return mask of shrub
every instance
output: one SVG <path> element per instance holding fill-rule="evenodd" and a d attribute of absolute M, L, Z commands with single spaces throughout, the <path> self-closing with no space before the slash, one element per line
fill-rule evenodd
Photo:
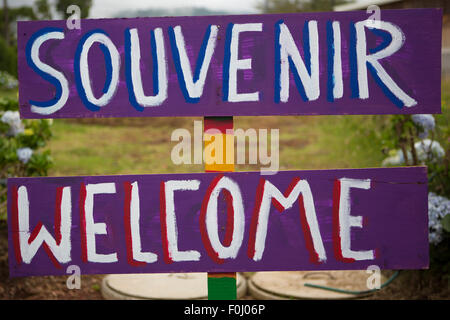
<path fill-rule="evenodd" d="M 450 279 L 450 186 L 449 152 L 446 153 L 449 143 L 448 126 L 439 127 L 435 118 L 431 115 L 401 115 L 392 117 L 391 122 L 386 132 L 384 142 L 390 156 L 383 161 L 383 166 L 410 165 L 426 165 L 428 172 L 428 186 L 429 190 L 428 201 L 428 210 L 430 253 L 430 268 L 440 275 Z"/>
<path fill-rule="evenodd" d="M 8 90 L 17 88 L 18 84 L 18 83 L 17 79 L 16 79 L 8 73 L 0 70 L 0 88 L 8 89 Z"/>
<path fill-rule="evenodd" d="M 43 150 L 52 135 L 51 130 L 51 120 L 21 120 L 18 110 L 18 104 L 17 99 L 10 99 L 0 98 L 0 185 L 0 220 L 6 220 L 6 182 L 8 177 L 33 176 L 41 176 L 46 175 L 52 163 L 52 159 L 48 150 Z"/>
<path fill-rule="evenodd" d="M 0 38 L 0 70 L 1 70 L 5 71 L 14 76 L 17 76 L 17 50 L 16 46 L 11 46 L 7 44 L 5 40 L 1 37 Z"/>

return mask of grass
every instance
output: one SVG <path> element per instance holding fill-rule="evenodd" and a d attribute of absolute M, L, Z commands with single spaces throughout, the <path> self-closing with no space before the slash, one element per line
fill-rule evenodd
<path fill-rule="evenodd" d="M 299 117 L 271 117 L 263 118 L 255 123 L 254 119 L 236 119 L 236 125 L 247 129 L 255 125 L 260 128 L 270 127 L 275 128 L 280 128 L 280 170 L 299 169 L 323 169 L 379 166 L 382 159 L 381 145 L 366 142 L 367 136 L 362 136 L 358 125 L 362 123 L 374 124 L 372 116 L 311 116 Z M 251 166 L 244 166 L 245 169 Z"/>
<path fill-rule="evenodd" d="M 55 163 L 49 174 L 54 176 L 164 173 L 203 172 L 203 165 L 174 165 L 170 159 L 171 150 L 177 143 L 170 140 L 171 132 L 177 128 L 186 128 L 193 134 L 193 121 L 202 118 L 152 118 L 138 119 L 127 118 L 123 119 L 101 119 L 55 120 L 53 130 L 54 136 L 49 145 Z M 385 156 L 382 151 L 383 145 L 381 131 L 391 116 L 303 116 L 275 117 L 234 117 L 234 128 L 279 129 L 280 139 L 279 152 L 279 170 L 302 169 L 323 169 L 379 167 Z M 450 128 L 450 80 L 442 81 L 442 114 L 435 116 L 439 131 L 440 142 L 447 150 L 450 146 Z M 259 170 L 262 165 L 236 165 L 236 171 Z M 14 90 L 0 90 L 0 96 L 14 98 L 18 93 Z"/>
<path fill-rule="evenodd" d="M 150 121 L 148 126 L 117 125 L 111 126 L 102 125 L 100 120 L 98 124 L 85 125 L 73 121 L 55 120 L 53 130 L 54 136 L 49 145 L 55 164 L 50 174 L 55 176 L 66 175 L 98 175 L 121 174 L 135 174 L 189 172 L 200 172 L 200 167 L 192 165 L 184 167 L 176 166 L 170 161 L 171 145 L 170 136 L 173 128 L 167 125 L 157 126 L 152 126 Z"/>
<path fill-rule="evenodd" d="M 53 130 L 54 136 L 49 145 L 55 163 L 50 175 L 86 175 L 127 174 L 203 172 L 203 165 L 174 165 L 170 159 L 172 149 L 177 143 L 170 140 L 172 131 L 178 128 L 186 128 L 193 134 L 193 121 L 199 118 L 182 118 L 174 124 L 164 123 L 164 119 L 147 119 L 147 124 L 142 124 L 143 119 L 127 119 L 127 124 L 104 125 L 101 119 L 96 119 L 88 125 L 75 121 L 55 120 Z M 248 117 L 235 117 L 235 128 L 275 129 L 279 127 L 280 139 L 279 151 L 280 170 L 378 167 L 383 159 L 381 138 L 377 128 L 386 121 L 379 116 L 310 116 L 306 117 L 261 117 L 257 119 Z M 262 165 L 236 165 L 236 171 L 258 170 Z"/>
<path fill-rule="evenodd" d="M 203 172 L 203 165 L 174 165 L 170 158 L 172 149 L 177 143 L 170 140 L 172 131 L 179 127 L 159 123 L 158 127 L 152 124 L 151 118 L 146 126 L 120 125 L 106 126 L 99 119 L 98 123 L 88 125 L 66 120 L 55 120 L 53 130 L 54 136 L 49 145 L 55 163 L 50 175 L 77 175 L 134 174 L 179 172 Z M 354 117 L 351 121 L 341 117 L 264 117 L 255 123 L 254 119 L 235 118 L 235 128 L 280 128 L 280 169 L 315 169 L 378 166 L 382 158 L 380 148 L 364 141 L 368 136 L 359 139 L 356 125 L 362 121 L 371 122 L 371 118 Z M 188 129 L 193 134 L 193 118 L 183 119 L 180 127 Z M 236 165 L 236 171 L 258 170 L 260 165 Z"/>
<path fill-rule="evenodd" d="M 49 175 L 59 176 L 64 175 L 96 175 L 203 172 L 203 165 L 174 165 L 170 158 L 172 149 L 177 143 L 170 140 L 172 131 L 178 128 L 185 128 L 193 135 L 193 121 L 202 118 L 160 118 L 130 119 L 119 119 L 55 120 L 53 130 L 54 136 L 49 145 L 55 164 Z M 379 116 L 343 116 L 247 117 L 234 117 L 234 128 L 279 129 L 280 141 L 279 150 L 280 170 L 310 169 L 358 168 L 379 167 L 386 156 L 382 151 L 383 143 L 381 132 L 390 119 L 389 115 Z M 448 149 L 450 113 L 450 81 L 444 81 L 442 88 L 442 114 L 435 116 L 439 129 L 440 143 Z M 236 171 L 258 170 L 262 165 L 236 165 Z"/>
<path fill-rule="evenodd" d="M 0 89 L 0 97 L 9 98 L 17 98 L 18 94 L 17 90 L 15 89 L 10 90 L 8 89 Z"/>

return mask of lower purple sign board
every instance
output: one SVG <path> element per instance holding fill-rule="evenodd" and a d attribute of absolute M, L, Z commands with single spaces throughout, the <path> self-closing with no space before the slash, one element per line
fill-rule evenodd
<path fill-rule="evenodd" d="M 427 175 L 425 167 L 349 169 L 303 171 L 284 171 L 271 175 L 262 175 L 258 172 L 244 172 L 64 177 L 8 178 L 9 261 L 11 277 L 42 275 L 63 275 L 69 265 L 78 265 L 83 274 L 194 272 L 280 271 L 301 270 L 354 270 L 376 265 L 383 269 L 420 269 L 428 267 Z"/>

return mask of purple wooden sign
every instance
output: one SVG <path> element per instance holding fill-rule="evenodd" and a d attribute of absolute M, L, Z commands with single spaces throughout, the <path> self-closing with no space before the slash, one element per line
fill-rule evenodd
<path fill-rule="evenodd" d="M 21 115 L 25 118 L 129 117 L 168 116 L 238 116 L 271 115 L 368 114 L 391 114 L 440 113 L 440 97 L 442 10 L 438 9 L 381 10 L 381 21 L 372 21 L 364 11 L 357 12 L 224 16 L 82 20 L 80 30 L 68 30 L 65 21 L 30 21 L 18 23 L 19 95 Z"/>
<path fill-rule="evenodd" d="M 428 267 L 427 179 L 425 166 L 404 168 L 323 170 L 311 171 L 285 171 L 269 176 L 262 176 L 257 172 L 138 175 L 79 177 L 8 178 L 9 259 L 11 276 L 64 275 L 68 265 L 77 264 L 84 274 L 185 272 L 225 272 L 275 270 L 313 270 L 364 269 L 371 264 L 388 269 L 419 269 Z"/>

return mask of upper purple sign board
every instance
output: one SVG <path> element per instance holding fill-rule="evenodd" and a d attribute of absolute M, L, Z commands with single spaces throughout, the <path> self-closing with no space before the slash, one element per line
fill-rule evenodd
<path fill-rule="evenodd" d="M 68 265 L 79 265 L 83 274 L 193 272 L 221 272 L 291 270 L 345 270 L 364 269 L 373 264 L 385 269 L 419 269 L 428 267 L 429 259 L 428 253 L 427 178 L 425 167 L 403 168 L 321 170 L 311 171 L 284 171 L 265 177 L 256 172 L 133 175 L 79 177 L 8 178 L 8 211 L 10 276 L 52 275 L 64 275 Z"/>
<path fill-rule="evenodd" d="M 440 101 L 442 9 L 381 10 L 381 20 L 374 21 L 363 11 L 348 12 L 221 16 L 81 20 L 81 29 L 68 29 L 65 21 L 34 21 L 18 22 L 18 47 L 19 101 L 22 118 L 136 117 L 167 116 L 235 116 L 280 115 L 365 114 L 388 114 L 441 113 Z"/>

